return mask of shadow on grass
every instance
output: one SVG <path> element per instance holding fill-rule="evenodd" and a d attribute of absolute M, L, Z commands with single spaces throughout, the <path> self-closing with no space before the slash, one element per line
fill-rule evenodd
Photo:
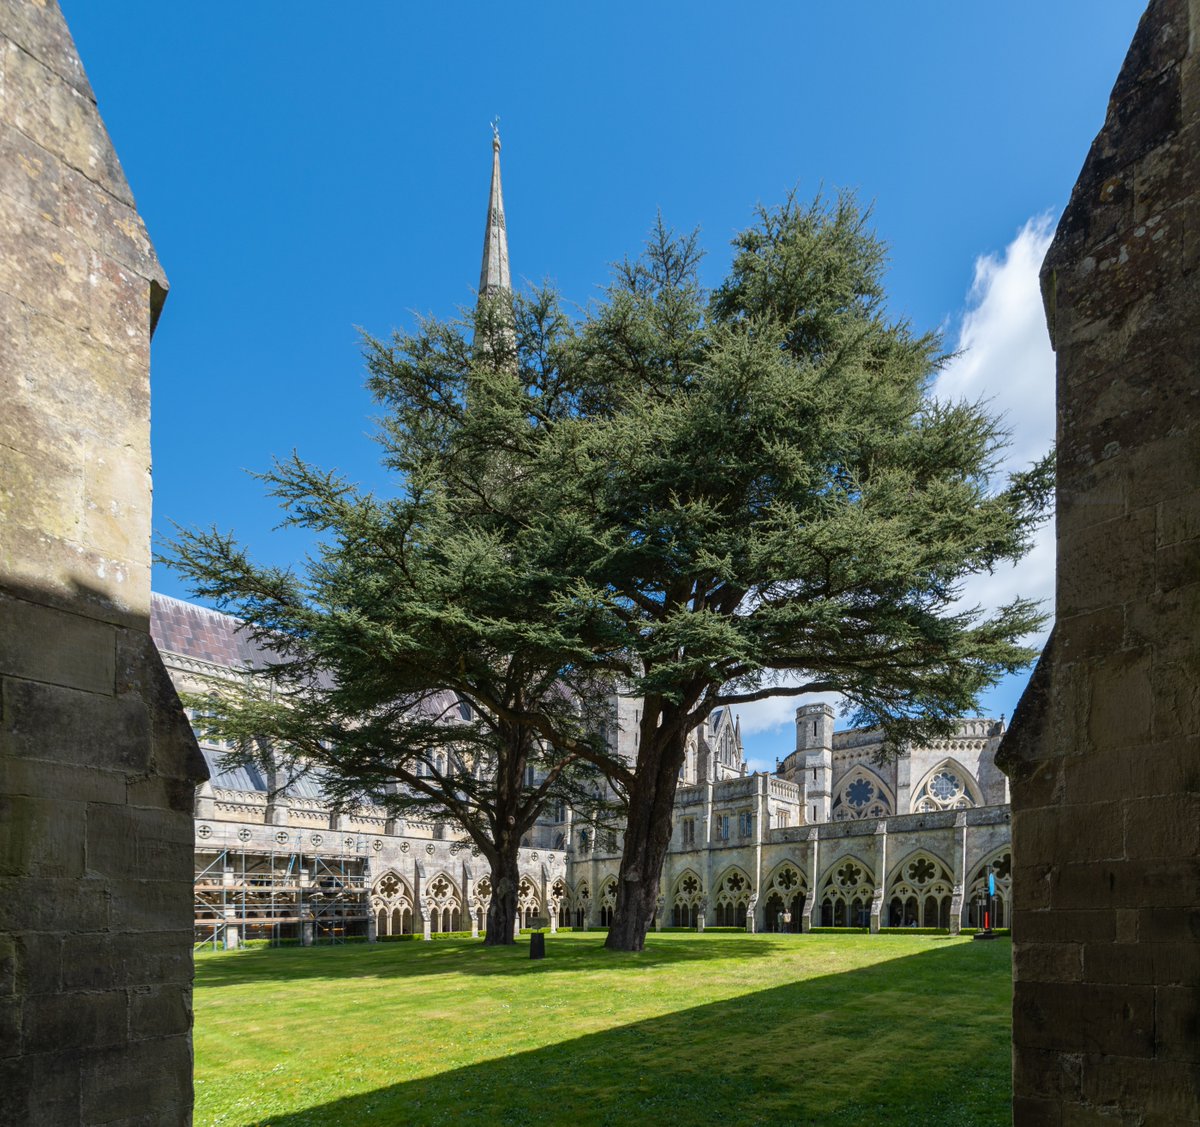
<path fill-rule="evenodd" d="M 277 981 L 376 977 L 407 978 L 447 973 L 489 975 L 544 974 L 598 968 L 597 958 L 617 964 L 626 959 L 642 967 L 715 959 L 769 957 L 773 952 L 772 944 L 802 941 L 799 937 L 755 937 L 748 942 L 745 935 L 717 936 L 651 936 L 648 948 L 640 953 L 609 952 L 603 947 L 605 934 L 597 931 L 594 940 L 575 934 L 564 942 L 547 935 L 545 960 L 530 960 L 528 936 L 512 946 L 486 947 L 478 940 L 456 939 L 370 944 L 351 944 L 302 948 L 271 948 L 199 956 L 196 960 L 196 985 L 210 988 Z"/>
<path fill-rule="evenodd" d="M 334 1127 L 363 1124 L 616 1124 L 669 1122 L 673 1125 L 722 1123 L 859 1127 L 864 1124 L 983 1127 L 1010 1123 L 1010 945 L 1006 943 L 945 945 L 847 972 L 800 981 L 459 1068 L 255 1121 L 271 1127 Z"/>

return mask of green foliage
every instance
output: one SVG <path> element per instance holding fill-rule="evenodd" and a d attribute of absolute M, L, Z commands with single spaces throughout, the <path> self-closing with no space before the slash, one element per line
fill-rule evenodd
<path fill-rule="evenodd" d="M 865 927 L 811 927 L 809 934 L 819 933 L 824 934 L 853 934 L 864 935 L 869 934 L 869 928 Z"/>
<path fill-rule="evenodd" d="M 949 929 L 938 928 L 908 927 L 879 927 L 879 934 L 909 934 L 932 935 L 946 935 L 950 934 Z"/>
<path fill-rule="evenodd" d="M 606 775 L 630 811 L 616 912 L 621 922 L 631 895 L 642 927 L 651 916 L 654 879 L 626 880 L 625 866 L 657 872 L 686 737 L 713 710 L 779 694 L 840 693 L 857 722 L 884 729 L 884 755 L 950 731 L 986 688 L 1034 657 L 1021 640 L 1045 621 L 1037 605 L 1019 597 L 990 616 L 958 603 L 964 580 L 1021 558 L 1045 513 L 1052 483 L 1051 459 L 1000 481 L 995 469 L 1007 435 L 979 404 L 934 401 L 927 390 L 945 358 L 940 339 L 888 316 L 883 285 L 886 251 L 850 194 L 763 210 L 737 239 L 729 276 L 710 294 L 699 283 L 697 241 L 657 225 L 642 256 L 620 264 L 602 300 L 573 322 L 552 291 L 484 300 L 470 322 L 421 321 L 413 332 L 365 342 L 369 386 L 382 410 L 379 439 L 397 491 L 379 498 L 292 455 L 262 477 L 292 523 L 319 536 L 318 556 L 296 572 L 254 564 L 245 550 L 220 532 L 181 532 L 173 559 L 199 594 L 237 611 L 269 652 L 266 687 L 212 708 L 212 730 L 251 757 L 269 740 L 263 761 L 322 770 L 326 789 L 348 806 L 367 793 L 395 809 L 458 821 L 492 861 L 515 858 L 516 840 L 556 796 L 587 817 L 609 817 L 597 802 L 598 772 Z M 599 733 L 616 687 L 643 696 L 636 769 L 617 759 Z"/>

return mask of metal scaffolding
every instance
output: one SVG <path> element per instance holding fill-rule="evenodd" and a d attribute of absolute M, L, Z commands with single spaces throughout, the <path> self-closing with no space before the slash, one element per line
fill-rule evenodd
<path fill-rule="evenodd" d="M 370 910 L 366 851 L 348 850 L 305 851 L 299 848 L 225 848 L 197 851 L 194 891 L 194 946 L 236 947 L 248 939 L 269 939 L 274 945 L 286 941 L 339 943 L 351 936 L 366 935 Z"/>

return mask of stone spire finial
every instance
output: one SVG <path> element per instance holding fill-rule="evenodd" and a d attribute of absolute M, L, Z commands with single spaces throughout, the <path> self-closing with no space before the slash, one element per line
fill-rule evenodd
<path fill-rule="evenodd" d="M 488 213 L 485 234 L 479 294 L 481 298 L 494 296 L 502 290 L 511 290 L 511 283 L 505 219 L 501 185 L 500 156 L 501 145 L 498 127 L 499 117 L 492 121 L 493 139 L 493 162 Z"/>

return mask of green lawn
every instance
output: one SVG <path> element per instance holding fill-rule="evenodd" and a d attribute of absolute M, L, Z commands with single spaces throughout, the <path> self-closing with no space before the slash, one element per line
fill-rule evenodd
<path fill-rule="evenodd" d="M 1009 1124 L 1010 944 L 920 936 L 651 935 L 643 954 L 606 953 L 595 933 L 547 937 L 547 959 L 530 962 L 527 945 L 489 950 L 469 940 L 250 951 L 196 958 L 196 1124 L 269 1124 L 282 1127 L 376 1124 L 812 1124 L 853 1127 L 869 1124 L 978 1127 Z"/>

